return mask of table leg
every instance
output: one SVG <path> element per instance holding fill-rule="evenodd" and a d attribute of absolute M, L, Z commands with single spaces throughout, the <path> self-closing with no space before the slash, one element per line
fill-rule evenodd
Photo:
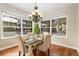
<path fill-rule="evenodd" d="M 29 46 L 29 56 L 34 56 L 32 46 Z"/>

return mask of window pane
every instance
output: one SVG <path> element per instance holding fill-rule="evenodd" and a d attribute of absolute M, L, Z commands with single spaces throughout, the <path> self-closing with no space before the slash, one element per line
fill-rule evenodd
<path fill-rule="evenodd" d="M 3 17 L 3 37 L 10 37 L 15 35 L 16 33 L 17 22 L 17 18 L 11 16 L 3 15 L 2 19 Z"/>

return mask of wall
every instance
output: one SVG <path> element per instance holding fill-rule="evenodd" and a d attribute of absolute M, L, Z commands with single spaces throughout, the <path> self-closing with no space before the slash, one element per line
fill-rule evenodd
<path fill-rule="evenodd" d="M 9 47 L 15 46 L 17 43 L 16 44 L 16 39 L 14 38 L 1 39 L 2 35 L 2 20 L 0 15 L 0 32 L 1 30 L 0 35 L 0 50 L 2 50 Z M 19 15 L 27 16 L 27 12 L 23 11 L 18 9 L 5 4 L 0 4 L 0 10 L 4 9 L 5 10 L 12 11 L 14 13 L 21 14 Z M 1 11 L 0 14 L 1 16 Z"/>
<path fill-rule="evenodd" d="M 6 39 L 0 39 L 0 50 L 1 50 L 12 47 L 17 45 L 17 42 L 15 38 L 10 38 Z"/>
<path fill-rule="evenodd" d="M 78 6 L 78 18 L 77 25 L 78 23 L 77 28 L 77 41 L 78 39 L 77 43 L 78 51 L 79 53 L 79 3 Z"/>
<path fill-rule="evenodd" d="M 77 4 L 74 4 L 63 9 L 57 10 L 62 12 L 59 12 L 57 13 L 57 11 L 56 11 L 56 14 L 55 14 L 55 11 L 54 14 L 52 13 L 53 15 L 63 14 L 63 15 L 67 15 L 67 26 L 66 27 L 67 27 L 67 38 L 66 37 L 54 37 L 54 36 L 52 36 L 52 41 L 50 42 L 58 44 L 68 47 L 77 49 Z M 61 10 L 64 10 L 64 11 L 61 11 Z M 64 12 L 66 12 L 65 14 Z M 64 14 L 63 13 L 64 13 Z"/>
<path fill-rule="evenodd" d="M 9 5 L 5 3 L 0 3 L 0 10 L 6 10 L 10 12 L 10 11 L 14 13 L 15 14 L 21 15 L 27 17 L 28 16 L 28 12 L 24 11 L 14 7 Z"/>

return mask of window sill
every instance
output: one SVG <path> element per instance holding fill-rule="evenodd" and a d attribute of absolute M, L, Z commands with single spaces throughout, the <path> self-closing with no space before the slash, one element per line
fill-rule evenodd
<path fill-rule="evenodd" d="M 52 37 L 63 38 L 67 38 L 67 36 L 64 36 L 52 35 Z"/>
<path fill-rule="evenodd" d="M 15 38 L 15 36 L 10 36 L 12 37 L 2 37 L 2 39 L 4 39 Z"/>

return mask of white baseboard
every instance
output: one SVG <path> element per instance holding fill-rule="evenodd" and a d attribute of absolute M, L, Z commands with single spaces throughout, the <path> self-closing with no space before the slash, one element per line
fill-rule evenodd
<path fill-rule="evenodd" d="M 79 56 L 79 49 L 77 49 L 78 54 Z"/>
<path fill-rule="evenodd" d="M 6 47 L 0 48 L 0 51 L 13 47 L 19 45 L 17 44 L 13 44 L 15 45 L 11 45 Z"/>
<path fill-rule="evenodd" d="M 53 42 L 50 43 L 58 45 L 65 47 L 75 49 L 75 50 L 79 51 L 78 48 L 70 46 L 64 44 Z"/>

